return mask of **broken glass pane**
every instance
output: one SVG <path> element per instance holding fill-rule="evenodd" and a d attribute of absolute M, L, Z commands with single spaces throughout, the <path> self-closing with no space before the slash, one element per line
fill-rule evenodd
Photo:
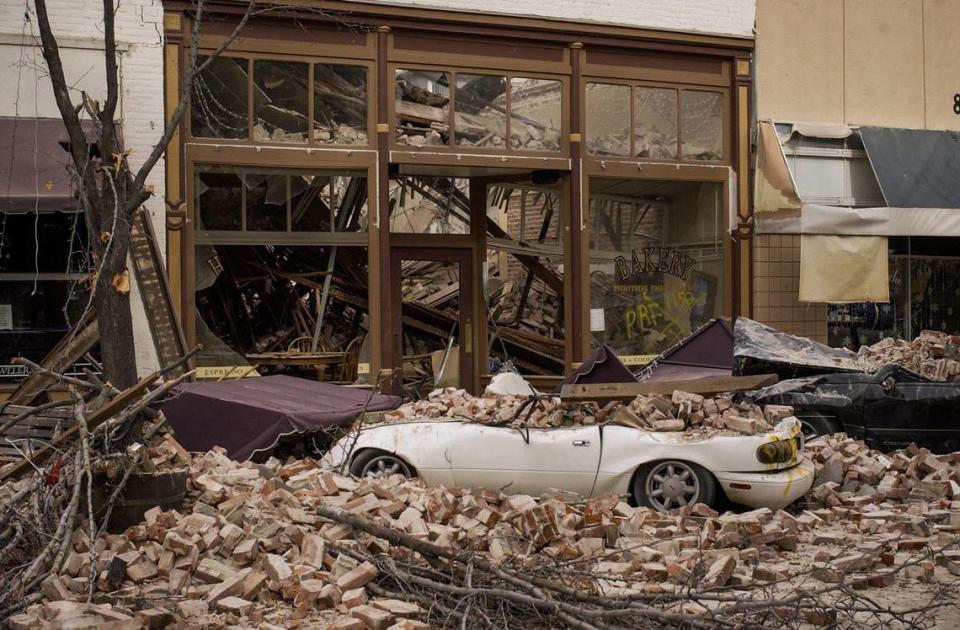
<path fill-rule="evenodd" d="M 396 69 L 395 77 L 396 142 L 400 144 L 416 146 L 441 146 L 449 144 L 449 130 L 450 73 L 435 71 Z"/>
<path fill-rule="evenodd" d="M 510 122 L 511 126 L 511 147 L 516 150 L 541 151 L 558 151 L 560 147 L 560 139 L 562 115 L 562 90 L 560 81 L 518 77 L 512 77 L 510 86 L 511 92 Z"/>
<path fill-rule="evenodd" d="M 331 64 L 314 64 L 314 141 L 323 144 L 333 144 L 354 145 L 367 144 L 368 79 L 366 67 Z"/>
<path fill-rule="evenodd" d="M 456 143 L 461 146 L 490 147 L 500 149 L 504 148 L 506 133 L 506 77 L 501 76 L 466 74 L 457 74 L 456 80 L 457 88 L 455 97 Z"/>
<path fill-rule="evenodd" d="M 332 232 L 356 232 L 365 231 L 367 226 L 367 201 L 366 178 L 349 175 L 319 175 L 291 175 L 291 206 L 292 232 L 331 232 L 330 207 L 334 207 L 336 217 Z"/>
<path fill-rule="evenodd" d="M 242 230 L 242 183 L 240 177 L 234 173 L 218 171 L 200 172 L 197 177 L 196 204 L 199 224 L 196 228 L 200 231 L 227 231 Z"/>
<path fill-rule="evenodd" d="M 681 153 L 683 159 L 698 160 L 722 160 L 722 94 L 715 92 L 684 90 L 681 97 Z"/>
<path fill-rule="evenodd" d="M 468 234 L 470 230 L 469 180 L 443 177 L 425 178 L 410 176 L 402 176 L 390 181 L 390 199 L 391 206 L 390 231 L 398 233 L 435 234 Z"/>
<path fill-rule="evenodd" d="M 286 175 L 270 175 L 254 173 L 248 173 L 243 177 L 246 188 L 246 231 L 287 231 L 287 202 L 288 198 L 287 179 Z"/>
<path fill-rule="evenodd" d="M 244 139 L 248 137 L 248 61 L 244 59 L 218 57 L 206 69 L 198 74 L 194 82 L 191 104 L 191 132 L 194 137 L 233 139 Z M 207 57 L 199 57 L 197 63 L 201 65 L 206 62 Z"/>
<path fill-rule="evenodd" d="M 629 136 L 630 120 L 630 86 L 595 83 L 588 83 L 585 92 L 586 122 L 586 145 L 588 152 L 595 155 L 626 156 L 630 155 L 630 140 Z"/>
<path fill-rule="evenodd" d="M 635 156 L 653 159 L 677 159 L 677 91 L 672 89 L 640 87 L 635 87 L 634 114 Z"/>
<path fill-rule="evenodd" d="M 307 90 L 308 64 L 304 63 L 268 60 L 257 60 L 254 64 L 254 141 L 262 142 L 304 143 L 307 141 L 308 125 L 308 94 Z"/>

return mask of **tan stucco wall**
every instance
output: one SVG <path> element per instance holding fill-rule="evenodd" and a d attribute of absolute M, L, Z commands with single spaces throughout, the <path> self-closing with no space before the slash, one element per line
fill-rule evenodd
<path fill-rule="evenodd" d="M 758 117 L 790 121 L 845 122 L 850 124 L 960 130 L 960 117 L 953 112 L 953 95 L 960 91 L 960 0 L 757 0 L 756 92 Z"/>

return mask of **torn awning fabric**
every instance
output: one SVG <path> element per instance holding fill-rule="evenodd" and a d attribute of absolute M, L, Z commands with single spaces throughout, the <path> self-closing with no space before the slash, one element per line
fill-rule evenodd
<path fill-rule="evenodd" d="M 281 436 L 297 433 L 308 433 L 351 423 L 362 411 L 382 411 L 397 408 L 401 402 L 400 397 L 376 394 L 371 397 L 368 390 L 348 387 L 282 375 L 226 381 L 184 384 L 177 388 L 178 394 L 163 405 L 162 409 L 178 440 L 187 450 L 204 452 L 216 446 L 225 448 L 228 456 L 239 461 L 249 459 L 256 451 L 271 448 Z"/>
<path fill-rule="evenodd" d="M 11 213 L 23 213 L 78 212 L 79 206 L 68 169 L 71 162 L 68 135 L 63 121 L 59 119 L 44 119 L 0 117 L 0 212 Z M 84 125 L 89 139 L 90 135 L 89 125 Z"/>

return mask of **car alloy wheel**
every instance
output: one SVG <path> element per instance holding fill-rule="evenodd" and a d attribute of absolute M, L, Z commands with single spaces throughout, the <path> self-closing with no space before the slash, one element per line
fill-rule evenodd
<path fill-rule="evenodd" d="M 391 455 L 383 454 L 374 457 L 365 462 L 360 471 L 359 477 L 379 478 L 388 477 L 395 474 L 400 474 L 406 477 L 410 476 L 409 470 L 403 461 Z"/>
<path fill-rule="evenodd" d="M 668 510 L 694 504 L 700 500 L 701 490 L 698 476 L 691 466 L 682 462 L 668 461 L 659 464 L 646 476 L 644 491 L 650 503 L 654 507 L 659 510 Z"/>

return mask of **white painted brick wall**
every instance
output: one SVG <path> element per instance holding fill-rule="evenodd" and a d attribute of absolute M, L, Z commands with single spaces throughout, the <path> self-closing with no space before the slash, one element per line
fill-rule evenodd
<path fill-rule="evenodd" d="M 160 0 L 121 0 L 115 19 L 117 43 L 124 50 L 120 60 L 121 88 L 120 117 L 122 121 L 125 146 L 131 153 L 129 160 L 132 168 L 136 169 L 150 152 L 162 132 L 164 111 L 163 88 L 162 5 Z M 62 40 L 61 56 L 65 58 L 79 49 L 87 49 L 98 42 L 103 46 L 102 3 L 94 0 L 47 0 L 47 7 L 54 33 Z M 35 9 L 32 1 L 3 0 L 0 4 L 0 36 L 18 37 L 22 34 L 38 36 Z M 158 364 L 142 304 L 135 285 L 132 299 L 136 350 L 138 370 L 143 373 L 156 369 Z M 147 183 L 156 189 L 156 197 L 147 204 L 161 248 L 165 248 L 164 207 L 164 164 L 162 158 L 153 169 Z M 5 86 L 16 85 L 17 67 L 0 66 L 0 81 Z M 28 92 L 34 88 L 22 79 L 49 81 L 42 73 L 27 72 L 21 75 L 21 89 Z M 34 110 L 51 111 L 49 102 L 20 111 L 21 116 L 33 115 Z M 37 62 L 42 64 L 43 60 L 38 51 L 28 51 Z M 103 72 L 103 64 L 90 70 Z M 2 115 L 13 115 L 5 106 Z M 78 80 L 68 76 L 68 82 Z"/>
<path fill-rule="evenodd" d="M 750 37 L 753 33 L 756 5 L 755 0 L 551 0 L 485 0 L 481 3 L 474 0 L 361 0 L 366 3 L 452 10 L 481 13 L 558 19 L 567 21 L 580 22 Z"/>

